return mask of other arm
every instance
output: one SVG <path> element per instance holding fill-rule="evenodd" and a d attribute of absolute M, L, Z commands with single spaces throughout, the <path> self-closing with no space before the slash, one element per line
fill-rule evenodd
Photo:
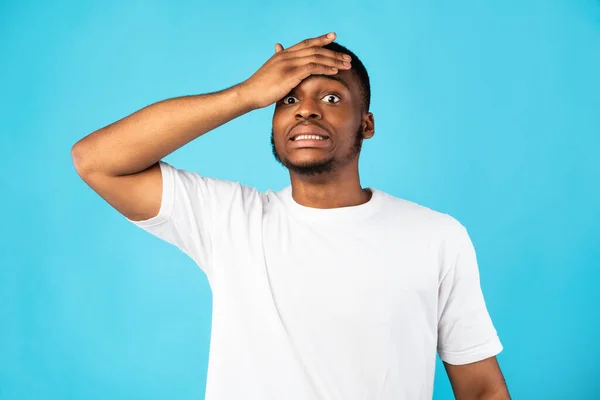
<path fill-rule="evenodd" d="M 449 268 L 445 270 L 439 286 L 438 352 L 444 364 L 456 398 L 460 400 L 503 400 L 510 399 L 507 388 L 496 358 L 503 348 L 487 309 L 481 288 L 477 258 L 473 244 L 464 225 L 454 224 L 455 229 L 446 238 L 444 250 L 449 255 L 447 261 Z"/>
<path fill-rule="evenodd" d="M 444 365 L 452 386 L 454 394 L 457 400 L 510 400 L 510 396 L 503 376 L 495 356 L 476 362 L 463 365 L 454 365 L 444 362 Z"/>

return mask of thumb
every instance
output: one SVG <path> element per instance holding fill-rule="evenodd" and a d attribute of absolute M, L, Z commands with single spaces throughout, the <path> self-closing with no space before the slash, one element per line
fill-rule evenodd
<path fill-rule="evenodd" d="M 276 42 L 275 49 L 275 53 L 280 53 L 278 52 L 283 51 L 283 46 L 281 44 L 277 43 Z"/>

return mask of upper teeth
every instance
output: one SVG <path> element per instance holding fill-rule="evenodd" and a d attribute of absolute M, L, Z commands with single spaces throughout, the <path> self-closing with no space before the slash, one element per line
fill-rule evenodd
<path fill-rule="evenodd" d="M 300 136 L 296 136 L 293 140 L 310 140 L 308 139 L 317 140 L 325 140 L 326 138 L 321 136 L 315 135 L 298 135 Z"/>

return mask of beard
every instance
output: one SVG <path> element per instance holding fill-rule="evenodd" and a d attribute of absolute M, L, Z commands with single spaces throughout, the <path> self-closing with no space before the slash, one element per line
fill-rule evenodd
<path fill-rule="evenodd" d="M 276 148 L 274 138 L 274 130 L 271 131 L 271 139 L 272 151 L 276 161 L 289 170 L 299 175 L 308 176 L 312 176 L 323 175 L 334 171 L 337 167 L 342 166 L 351 161 L 358 156 L 361 150 L 363 139 L 360 125 L 353 138 L 354 142 L 348 154 L 342 159 L 337 159 L 332 155 L 324 159 L 312 160 L 301 163 L 294 163 L 288 159 L 279 155 Z"/>

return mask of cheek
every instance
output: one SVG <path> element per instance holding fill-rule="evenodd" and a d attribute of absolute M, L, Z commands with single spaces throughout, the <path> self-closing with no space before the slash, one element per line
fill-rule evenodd
<path fill-rule="evenodd" d="M 356 113 L 352 113 L 347 113 L 341 114 L 336 117 L 335 125 L 339 133 L 343 133 L 343 136 L 349 138 L 354 138 L 356 131 L 360 128 L 361 124 L 361 116 L 356 117 Z"/>
<path fill-rule="evenodd" d="M 350 103 L 346 103 L 338 107 L 334 107 L 328 115 L 331 119 L 336 121 L 337 126 L 346 128 L 350 127 L 354 125 L 361 119 L 361 115 L 360 111 L 356 109 L 355 105 Z"/>
<path fill-rule="evenodd" d="M 281 115 L 280 111 L 278 114 L 277 112 L 273 115 L 272 122 L 272 128 L 275 133 L 276 137 L 283 133 L 284 128 L 285 124 L 285 118 Z"/>

